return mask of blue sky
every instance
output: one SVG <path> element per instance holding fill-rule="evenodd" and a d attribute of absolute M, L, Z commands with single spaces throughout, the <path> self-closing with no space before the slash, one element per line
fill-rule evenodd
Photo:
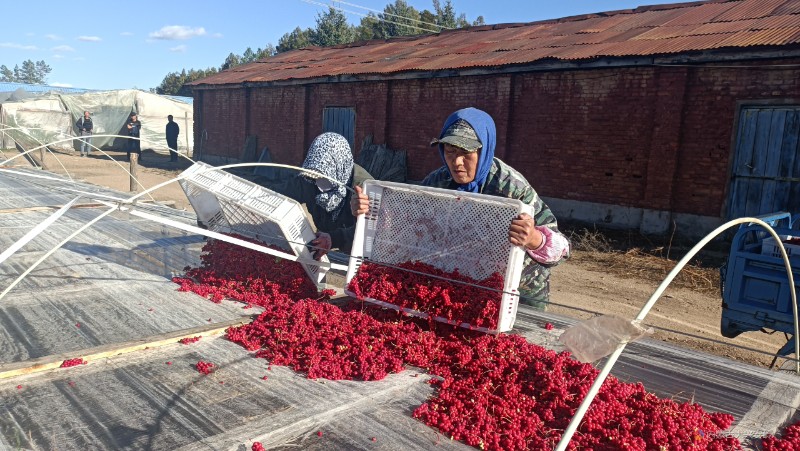
<path fill-rule="evenodd" d="M 240 54 L 248 47 L 263 47 L 268 43 L 277 44 L 279 37 L 297 27 L 314 27 L 317 14 L 326 10 L 326 0 L 306 0 L 218 1 L 196 0 L 192 2 L 139 0 L 126 3 L 89 0 L 56 2 L 4 2 L 2 9 L 4 18 L 0 40 L 0 63 L 12 68 L 26 59 L 46 61 L 53 69 L 47 80 L 49 84 L 95 89 L 151 88 L 158 86 L 167 73 L 192 68 L 219 67 L 230 52 Z M 631 8 L 641 5 L 663 3 L 658 0 L 452 0 L 457 12 L 466 14 L 470 21 L 481 15 L 490 23 L 526 22 L 596 12 Z M 381 11 L 390 0 L 348 0 L 335 5 L 347 10 L 365 13 L 370 11 L 352 5 Z M 416 9 L 432 9 L 432 0 L 406 0 Z M 350 23 L 359 24 L 360 16 L 347 13 Z"/>

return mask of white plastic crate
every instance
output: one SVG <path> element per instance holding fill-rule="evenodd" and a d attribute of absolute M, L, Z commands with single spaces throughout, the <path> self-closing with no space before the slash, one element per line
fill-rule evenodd
<path fill-rule="evenodd" d="M 782 258 L 779 246 L 774 238 L 770 236 L 764 239 L 762 242 L 761 254 L 775 257 Z M 784 242 L 783 244 L 790 259 L 800 257 L 800 245 L 789 244 Z M 783 240 L 788 240 L 797 237 L 789 236 L 779 236 Z"/>
<path fill-rule="evenodd" d="M 294 200 L 251 182 L 223 171 L 215 170 L 213 166 L 199 161 L 182 173 L 187 177 L 179 181 L 198 218 L 211 230 L 222 233 L 235 233 L 275 245 L 307 261 L 313 261 L 313 255 L 305 244 L 314 239 L 315 235 L 302 207 Z M 327 269 L 311 263 L 302 262 L 301 264 L 313 282 L 318 285 L 323 282 Z M 320 262 L 329 263 L 326 255 Z"/>
<path fill-rule="evenodd" d="M 511 330 L 515 320 L 519 299 L 518 290 L 525 253 L 523 249 L 508 242 L 508 228 L 512 219 L 522 213 L 533 215 L 532 207 L 518 200 L 486 195 L 396 183 L 371 180 L 364 183 L 364 190 L 369 199 L 370 207 L 368 213 L 358 218 L 345 286 L 355 277 L 363 259 L 389 264 L 397 264 L 409 261 L 419 261 L 449 272 L 456 270 L 477 280 L 486 278 L 496 272 L 504 275 L 504 290 L 499 311 L 497 330 L 479 328 L 485 332 L 495 333 Z M 367 298 L 369 302 L 396 309 L 401 308 L 386 301 Z M 427 318 L 424 312 L 402 308 L 408 314 Z M 436 320 L 453 324 L 451 320 L 436 316 Z M 355 296 L 351 291 L 345 290 L 348 295 Z"/>

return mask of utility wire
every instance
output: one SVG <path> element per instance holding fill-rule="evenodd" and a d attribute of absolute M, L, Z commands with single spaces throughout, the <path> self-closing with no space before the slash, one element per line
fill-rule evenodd
<path fill-rule="evenodd" d="M 431 33 L 437 33 L 442 30 L 434 30 L 423 28 L 408 24 L 405 24 L 384 19 L 359 12 L 348 10 L 312 0 L 300 0 L 306 3 L 330 8 L 351 14 L 357 15 L 363 17 L 369 17 L 384 22 L 415 29 Z"/>
<path fill-rule="evenodd" d="M 383 11 L 370 8 L 347 2 L 346 1 L 336 0 L 336 2 L 342 4 L 374 12 L 387 16 L 391 16 L 412 21 L 425 25 L 429 25 L 435 27 L 443 29 L 450 29 L 452 28 L 442 26 L 438 24 L 426 22 L 421 20 L 411 18 L 390 13 Z"/>

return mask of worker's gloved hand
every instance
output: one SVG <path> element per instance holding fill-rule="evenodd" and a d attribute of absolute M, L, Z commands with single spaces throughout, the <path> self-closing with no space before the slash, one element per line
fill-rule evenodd
<path fill-rule="evenodd" d="M 330 251 L 332 244 L 331 236 L 327 233 L 323 232 L 318 232 L 315 239 L 310 242 L 314 249 L 314 253 L 313 257 L 315 260 L 319 260 Z"/>
<path fill-rule="evenodd" d="M 366 214 L 369 210 L 369 200 L 367 195 L 365 194 L 360 186 L 355 186 L 355 193 L 351 197 L 350 205 L 353 216 L 357 216 L 362 214 Z"/>
<path fill-rule="evenodd" d="M 537 249 L 542 245 L 544 238 L 541 232 L 536 229 L 534 219 L 526 213 L 522 213 L 512 220 L 510 225 L 508 234 L 510 244 L 517 246 L 521 246 L 527 249 Z"/>

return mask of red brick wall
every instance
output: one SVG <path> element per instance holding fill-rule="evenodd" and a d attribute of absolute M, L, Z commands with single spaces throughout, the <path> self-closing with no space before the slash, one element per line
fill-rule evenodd
<path fill-rule="evenodd" d="M 304 151 L 323 130 L 323 110 L 327 107 L 354 107 L 356 112 L 354 136 L 354 155 L 360 152 L 363 140 L 368 135 L 373 135 L 373 143 L 385 143 L 385 132 L 387 121 L 388 82 L 369 82 L 362 83 L 315 84 L 309 86 L 309 97 Z"/>
<path fill-rule="evenodd" d="M 387 138 L 387 145 L 394 149 L 404 149 L 408 151 L 408 177 L 413 180 L 421 180 L 430 172 L 443 164 L 436 148 L 429 147 L 431 139 L 439 136 L 443 124 L 448 115 L 458 109 L 471 106 L 484 110 L 492 116 L 496 123 L 498 135 L 497 142 L 497 156 L 501 159 L 505 158 L 505 140 L 508 124 L 508 102 L 511 77 L 508 75 L 494 76 L 458 77 L 393 81 L 391 88 L 391 105 Z"/>
<path fill-rule="evenodd" d="M 711 216 L 721 216 L 729 181 L 729 163 L 734 122 L 739 103 L 789 99 L 800 100 L 800 71 L 793 69 L 712 68 L 706 67 L 640 67 L 435 78 L 353 83 L 337 83 L 271 88 L 252 88 L 249 131 L 258 136 L 259 147 L 269 146 L 278 162 L 300 164 L 311 140 L 322 131 L 322 112 L 324 107 L 356 107 L 355 153 L 359 152 L 363 137 L 372 133 L 375 142 L 408 151 L 409 178 L 417 181 L 442 164 L 437 151 L 428 145 L 450 112 L 470 105 L 485 110 L 495 119 L 498 133 L 496 155 L 523 173 L 542 196 Z M 244 141 L 244 89 L 204 91 L 202 124 L 209 132 L 208 148 L 236 158 Z"/>
<path fill-rule="evenodd" d="M 246 104 L 245 89 L 241 88 L 233 89 L 209 90 L 199 92 L 200 101 L 198 102 L 198 93 L 195 94 L 194 116 L 196 121 L 200 118 L 200 126 L 194 128 L 196 143 L 200 143 L 202 132 L 205 128 L 207 135 L 207 140 L 204 145 L 203 154 L 208 155 L 213 155 L 230 158 L 239 158 L 245 140 Z"/>
<path fill-rule="evenodd" d="M 678 212 L 689 212 L 703 211 L 710 215 L 721 215 L 727 199 L 730 176 L 729 165 L 735 149 L 731 149 L 732 136 L 736 133 L 733 128 L 739 105 L 750 103 L 773 102 L 782 103 L 786 100 L 800 105 L 800 72 L 797 68 L 769 69 L 743 68 L 729 69 L 707 67 L 690 70 L 686 99 L 683 110 L 684 116 L 673 196 L 673 209 Z M 772 64 L 799 64 L 799 60 L 783 60 Z M 759 66 L 754 62 L 746 62 L 744 66 Z"/>
<path fill-rule="evenodd" d="M 252 89 L 250 101 L 250 132 L 257 136 L 259 151 L 265 146 L 269 148 L 273 159 L 276 163 L 291 164 L 301 164 L 305 145 L 304 136 L 306 125 L 305 112 L 306 106 L 306 88 L 302 86 L 291 86 L 265 89 L 261 88 Z"/>
<path fill-rule="evenodd" d="M 515 78 L 513 105 L 514 111 L 514 128 L 508 143 L 509 151 L 506 161 L 525 175 L 540 194 L 559 198 L 624 205 L 631 205 L 640 199 L 645 186 L 652 123 L 653 69 L 604 69 L 600 70 L 521 74 Z"/>

